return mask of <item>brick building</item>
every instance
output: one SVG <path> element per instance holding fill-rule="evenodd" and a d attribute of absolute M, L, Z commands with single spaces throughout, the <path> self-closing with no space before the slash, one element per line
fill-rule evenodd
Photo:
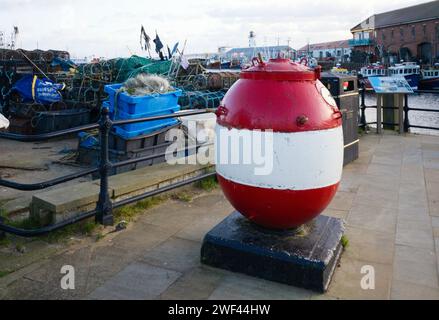
<path fill-rule="evenodd" d="M 374 15 L 368 18 L 350 30 L 354 38 L 348 42 L 353 50 L 353 58 L 357 62 L 372 62 L 379 61 L 389 64 L 397 62 L 400 60 L 411 61 L 415 61 L 425 64 L 431 64 L 439 61 L 439 1 L 430 2 L 392 11 Z M 362 59 L 370 61 L 357 61 Z"/>

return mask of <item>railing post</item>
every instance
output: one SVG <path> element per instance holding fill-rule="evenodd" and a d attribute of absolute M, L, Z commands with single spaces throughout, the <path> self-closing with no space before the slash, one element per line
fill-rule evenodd
<path fill-rule="evenodd" d="M 0 240 L 4 240 L 6 237 L 6 233 L 2 231 L 0 231 Z M 4 224 L 5 220 L 1 215 L 0 218 L 0 224 Z"/>
<path fill-rule="evenodd" d="M 365 87 L 364 83 L 362 83 L 361 87 L 361 117 L 360 121 L 364 129 L 366 129 L 367 124 L 366 117 L 366 111 L 365 94 Z"/>
<path fill-rule="evenodd" d="M 109 133 L 112 126 L 112 122 L 109 117 L 109 112 L 108 108 L 102 108 L 101 115 L 99 122 L 100 128 L 99 127 L 100 135 L 100 162 L 99 166 L 100 172 L 100 188 L 99 199 L 97 205 L 97 209 L 96 222 L 101 224 L 107 226 L 113 225 L 114 222 L 112 210 L 112 203 L 110 199 L 108 188 L 108 176 L 111 169 L 111 163 L 109 160 L 109 147 L 108 145 Z"/>
<path fill-rule="evenodd" d="M 408 96 L 409 95 L 405 94 L 404 99 L 404 132 L 407 133 L 409 132 L 410 124 L 409 117 L 409 113 L 410 109 L 408 105 Z"/>

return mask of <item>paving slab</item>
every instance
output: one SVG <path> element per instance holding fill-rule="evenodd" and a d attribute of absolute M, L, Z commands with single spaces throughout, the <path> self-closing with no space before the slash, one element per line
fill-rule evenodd
<path fill-rule="evenodd" d="M 375 300 L 388 299 L 390 295 L 390 289 L 392 278 L 392 265 L 354 259 L 347 257 L 342 257 L 340 265 L 336 272 L 331 286 L 327 294 L 330 296 L 341 299 L 358 300 Z M 361 273 L 363 267 L 367 266 L 373 267 L 375 275 L 375 289 L 371 290 L 364 290 L 361 285 L 361 281 L 365 275 Z"/>
<path fill-rule="evenodd" d="M 392 285 L 391 299 L 398 300 L 439 300 L 439 289 L 425 286 L 418 285 L 411 283 L 403 281 L 395 280 Z"/>
<path fill-rule="evenodd" d="M 181 273 L 174 271 L 149 265 L 145 263 L 136 262 L 131 264 L 115 276 L 109 280 L 102 286 L 93 291 L 88 297 L 88 299 L 95 300 L 150 300 L 159 298 L 161 294 L 167 290 L 169 286 L 173 284 L 181 275 Z"/>
<path fill-rule="evenodd" d="M 173 238 L 169 239 L 153 249 L 146 252 L 142 258 L 143 261 L 149 264 L 164 268 L 181 272 L 184 272 L 197 267 L 201 267 L 200 257 L 201 247 L 201 243 L 188 240 Z"/>
<path fill-rule="evenodd" d="M 1 206 L 0 209 L 2 209 L 9 214 L 7 216 L 11 216 L 26 212 L 29 210 L 29 206 L 32 200 L 32 195 L 28 194 L 25 194 L 15 199 L 8 201 Z"/>
<path fill-rule="evenodd" d="M 190 178 L 204 172 L 210 166 L 194 165 L 179 165 L 171 166 L 166 163 L 143 168 L 123 174 L 113 176 L 109 178 L 109 187 L 112 191 L 112 198 L 118 198 L 124 195 L 132 193 L 141 190 L 145 190 L 144 192 L 155 189 L 159 186 L 169 181 L 175 182 L 178 177 L 186 178 Z"/>
<path fill-rule="evenodd" d="M 161 294 L 160 298 L 164 300 L 207 300 L 219 285 L 225 274 L 216 271 L 212 269 L 208 269 L 204 267 L 197 267 L 181 277 L 168 288 L 165 292 Z"/>
<path fill-rule="evenodd" d="M 348 258 L 356 260 L 362 260 L 374 262 L 382 264 L 393 264 L 395 235 L 391 233 L 387 233 L 364 229 L 352 226 L 348 226 L 345 235 L 349 241 L 349 245 L 346 249 L 343 255 Z"/>
<path fill-rule="evenodd" d="M 130 229 L 122 232 L 114 239 L 112 241 L 115 247 L 126 250 L 134 251 L 139 255 L 144 252 L 148 250 L 152 249 L 168 239 L 178 231 L 172 225 L 164 226 L 159 226 L 147 223 L 142 221 L 141 223 L 137 223 Z"/>
<path fill-rule="evenodd" d="M 428 204 L 424 205 L 426 206 L 420 207 L 415 207 L 403 205 L 400 205 L 398 212 L 398 218 L 402 220 L 409 220 L 422 222 L 426 223 L 430 223 L 431 219 L 428 208 Z"/>
<path fill-rule="evenodd" d="M 283 285 L 243 275 L 228 275 L 223 278 L 218 286 L 208 299 L 213 300 L 309 300 L 314 293 L 310 291 L 297 288 L 290 286 Z"/>
<path fill-rule="evenodd" d="M 34 195 L 32 199 L 32 206 L 36 208 L 35 210 L 47 210 L 53 213 L 58 213 L 79 208 L 97 202 L 99 195 L 99 186 L 92 182 L 86 182 L 82 183 L 79 183 L 73 186 L 62 187 L 46 192 Z"/>
<path fill-rule="evenodd" d="M 433 234 L 432 226 L 430 221 L 414 220 L 404 220 L 406 219 L 398 219 L 396 239 L 395 243 L 399 245 L 404 245 L 419 248 L 423 248 L 432 250 L 434 249 Z"/>
<path fill-rule="evenodd" d="M 395 257 L 393 275 L 393 279 L 396 280 L 408 282 L 417 285 L 425 286 L 433 288 L 438 288 L 438 283 L 437 260 L 434 250 L 425 249 L 399 245 L 396 245 L 395 250 Z"/>
<path fill-rule="evenodd" d="M 425 172 L 425 177 L 428 182 L 439 182 L 439 169 L 431 169 L 427 168 L 423 171 Z"/>
<path fill-rule="evenodd" d="M 387 176 L 393 178 L 399 178 L 401 175 L 401 166 L 390 165 L 380 164 L 372 164 L 368 166 L 367 174 L 381 176 Z"/>
<path fill-rule="evenodd" d="M 349 214 L 347 220 L 349 226 L 351 226 L 369 230 L 392 234 L 396 233 L 396 227 L 398 211 L 397 209 L 391 208 L 376 207 L 374 202 L 370 202 L 369 204 L 355 204 Z"/>
<path fill-rule="evenodd" d="M 328 207 L 328 209 L 338 210 L 345 211 L 349 211 L 351 208 L 356 194 L 351 192 L 345 192 L 341 191 L 336 194 L 336 195 L 333 200 Z"/>

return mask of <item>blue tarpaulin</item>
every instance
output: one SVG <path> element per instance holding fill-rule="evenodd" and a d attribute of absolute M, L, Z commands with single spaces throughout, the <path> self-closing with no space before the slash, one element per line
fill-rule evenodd
<path fill-rule="evenodd" d="M 57 84 L 50 80 L 46 78 L 42 79 L 38 79 L 38 77 L 33 75 L 27 75 L 22 78 L 15 83 L 13 89 L 19 92 L 24 102 L 34 101 L 38 103 L 44 104 L 48 104 L 62 100 L 62 96 L 59 91 L 64 89 L 65 85 L 63 84 Z"/>

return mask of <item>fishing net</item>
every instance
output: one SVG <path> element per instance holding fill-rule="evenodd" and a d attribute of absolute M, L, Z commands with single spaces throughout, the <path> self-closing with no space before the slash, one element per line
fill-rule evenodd
<path fill-rule="evenodd" d="M 150 74 L 163 75 L 167 75 L 170 70 L 172 62 L 168 60 L 163 61 L 159 61 L 141 57 L 137 56 L 133 56 L 129 58 L 120 58 L 111 60 L 113 66 L 114 82 L 118 82 L 121 83 L 142 73 Z"/>
<path fill-rule="evenodd" d="M 66 95 L 66 99 L 87 103 L 95 104 L 99 99 L 102 101 L 107 97 L 103 87 L 108 84 L 123 83 L 127 80 L 136 77 L 140 74 L 146 74 L 167 75 L 171 67 L 171 61 L 162 61 L 154 60 L 137 56 L 133 56 L 129 58 L 120 58 L 109 60 L 105 60 L 95 63 L 80 65 L 77 70 L 77 72 L 71 79 L 66 81 L 67 86 Z"/>

